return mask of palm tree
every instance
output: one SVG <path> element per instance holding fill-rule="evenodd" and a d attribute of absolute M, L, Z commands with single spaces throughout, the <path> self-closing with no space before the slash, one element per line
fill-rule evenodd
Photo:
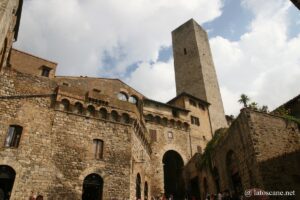
<path fill-rule="evenodd" d="M 240 99 L 239 98 L 238 102 L 244 105 L 244 108 L 248 107 L 247 103 L 251 100 L 250 99 L 247 95 L 243 94 L 241 94 Z"/>

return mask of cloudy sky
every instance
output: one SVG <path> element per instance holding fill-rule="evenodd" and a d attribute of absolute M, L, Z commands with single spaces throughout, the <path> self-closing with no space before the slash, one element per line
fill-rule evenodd
<path fill-rule="evenodd" d="M 237 102 L 241 93 L 245 93 L 261 105 L 267 105 L 272 109 L 300 93 L 300 12 L 287 0 L 174 0 L 47 0 L 24 0 L 19 38 L 14 47 L 59 63 L 57 75 L 84 75 L 96 77 L 112 77 L 121 79 L 148 97 L 157 100 L 165 102 L 175 96 L 175 84 L 171 43 L 171 31 L 192 17 L 208 31 L 214 61 L 217 73 L 226 114 L 237 114 L 241 106 Z"/>

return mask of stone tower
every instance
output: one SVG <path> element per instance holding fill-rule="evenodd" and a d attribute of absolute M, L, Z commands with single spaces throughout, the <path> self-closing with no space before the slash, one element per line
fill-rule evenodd
<path fill-rule="evenodd" d="M 222 100 L 221 97 L 216 73 L 213 61 L 206 31 L 192 19 L 191 19 L 176 29 L 172 32 L 172 37 L 174 61 L 176 86 L 177 95 L 185 92 L 210 103 L 209 111 L 211 120 L 211 125 L 214 132 L 217 128 L 227 127 Z"/>

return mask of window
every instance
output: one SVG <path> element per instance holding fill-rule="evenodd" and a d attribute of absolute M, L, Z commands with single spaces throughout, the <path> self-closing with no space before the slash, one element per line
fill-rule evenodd
<path fill-rule="evenodd" d="M 21 126 L 15 125 L 10 125 L 8 131 L 7 136 L 5 142 L 5 147 L 13 147 L 17 148 L 19 144 L 23 128 Z"/>
<path fill-rule="evenodd" d="M 127 99 L 128 99 L 126 94 L 122 92 L 120 92 L 119 94 L 118 92 L 117 98 L 122 101 L 127 101 Z"/>
<path fill-rule="evenodd" d="M 103 148 L 104 144 L 102 140 L 98 139 L 94 139 L 93 141 L 94 147 L 94 158 L 97 159 L 102 159 L 103 157 Z"/>
<path fill-rule="evenodd" d="M 184 55 L 188 54 L 187 53 L 187 51 L 185 47 L 184 49 Z"/>
<path fill-rule="evenodd" d="M 173 139 L 173 134 L 170 130 L 168 133 L 168 137 L 169 139 Z"/>
<path fill-rule="evenodd" d="M 204 136 L 203 135 L 203 140 L 206 141 L 206 137 Z"/>
<path fill-rule="evenodd" d="M 202 150 L 201 146 L 197 146 L 197 152 L 202 154 Z"/>
<path fill-rule="evenodd" d="M 179 114 L 177 110 L 173 109 L 172 112 L 173 117 L 179 117 Z"/>
<path fill-rule="evenodd" d="M 195 125 L 200 126 L 200 123 L 199 118 L 192 116 L 191 117 L 191 123 Z"/>
<path fill-rule="evenodd" d="M 100 93 L 101 91 L 99 89 L 95 89 L 94 87 L 93 92 Z"/>
<path fill-rule="evenodd" d="M 42 74 L 41 75 L 45 77 L 49 77 L 50 72 L 51 70 L 51 68 L 44 66 L 42 68 Z"/>
<path fill-rule="evenodd" d="M 205 110 L 205 107 L 201 104 L 199 103 L 198 105 L 200 109 Z"/>
<path fill-rule="evenodd" d="M 152 142 L 156 142 L 157 140 L 157 134 L 156 130 L 151 129 L 149 130 L 151 139 Z"/>
<path fill-rule="evenodd" d="M 133 96 L 130 96 L 128 101 L 133 104 L 137 104 L 137 98 Z"/>
<path fill-rule="evenodd" d="M 191 99 L 189 99 L 190 106 L 191 105 L 195 107 L 197 107 L 197 105 L 195 101 Z"/>
<path fill-rule="evenodd" d="M 63 82 L 62 85 L 65 86 L 70 86 L 69 83 Z"/>

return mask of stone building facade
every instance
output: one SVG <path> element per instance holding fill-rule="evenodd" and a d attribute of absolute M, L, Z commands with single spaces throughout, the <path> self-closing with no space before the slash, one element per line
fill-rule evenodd
<path fill-rule="evenodd" d="M 120 80 L 103 78 L 60 76 L 56 76 L 57 63 L 11 48 L 12 42 L 16 38 L 22 5 L 22 1 L 6 0 L 1 3 L 0 18 L 1 36 L 0 41 L 3 61 L 0 70 L 0 144 L 0 191 L 6 199 L 17 200 L 27 199 L 32 195 L 43 195 L 44 199 L 55 200 L 81 199 L 85 200 L 104 199 L 148 199 L 164 194 L 168 197 L 172 196 L 176 199 L 183 199 L 187 196 L 195 193 L 202 197 L 208 192 L 216 191 L 218 187 L 223 189 L 229 187 L 230 180 L 225 178 L 228 163 L 224 164 L 224 156 L 230 150 L 232 156 L 238 157 L 239 165 L 240 181 L 244 189 L 251 185 L 273 188 L 269 172 L 282 169 L 269 169 L 268 162 L 275 157 L 269 157 L 268 150 L 280 158 L 283 151 L 292 155 L 288 162 L 294 163 L 294 153 L 299 147 L 299 130 L 292 123 L 287 126 L 284 120 L 272 116 L 246 110 L 233 122 L 211 157 L 211 163 L 219 170 L 220 184 L 216 187 L 213 174 L 206 168 L 199 169 L 198 164 L 204 150 L 214 136 L 215 129 L 227 127 L 216 75 L 212 60 L 206 33 L 194 20 L 190 20 L 173 32 L 173 41 L 177 91 L 178 95 L 165 104 L 148 98 Z M 276 136 L 272 144 L 282 140 L 280 150 L 267 143 L 261 143 L 267 136 L 264 132 Z M 297 180 L 298 175 L 296 164 L 290 172 Z M 272 161 L 281 167 L 281 159 Z M 289 151 L 284 150 L 290 141 Z M 244 161 L 247 155 L 250 160 Z M 284 184 L 290 183 L 288 178 Z M 185 39 L 184 35 L 192 40 Z"/>

